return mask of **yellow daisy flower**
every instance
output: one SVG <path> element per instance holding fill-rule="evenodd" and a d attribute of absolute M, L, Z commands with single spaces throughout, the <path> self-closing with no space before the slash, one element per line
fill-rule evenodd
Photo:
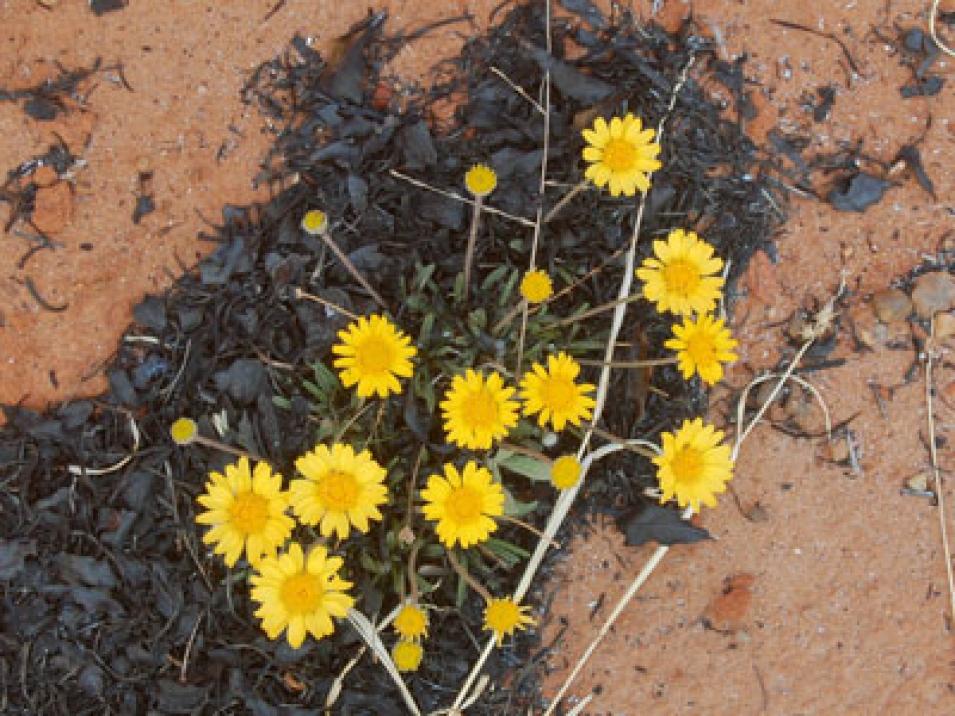
<path fill-rule="evenodd" d="M 171 424 L 170 429 L 170 436 L 177 445 L 184 446 L 188 445 L 195 441 L 198 431 L 198 424 L 193 420 L 186 417 L 180 417 Z"/>
<path fill-rule="evenodd" d="M 530 372 L 526 373 L 521 382 L 521 397 L 524 401 L 523 414 L 529 416 L 539 412 L 538 423 L 542 427 L 550 421 L 555 431 L 561 431 L 568 422 L 579 426 L 581 419 L 590 419 L 595 400 L 587 394 L 594 390 L 595 386 L 591 384 L 577 384 L 576 379 L 580 371 L 580 365 L 563 351 L 554 356 L 549 356 L 546 369 L 540 363 L 534 363 Z"/>
<path fill-rule="evenodd" d="M 520 284 L 520 292 L 523 298 L 529 303 L 540 303 L 550 298 L 553 293 L 553 285 L 550 276 L 544 271 L 540 269 L 526 272 Z"/>
<path fill-rule="evenodd" d="M 493 441 L 504 437 L 518 422 L 518 403 L 512 399 L 516 389 L 505 386 L 502 377 L 494 371 L 486 378 L 472 369 L 468 369 L 464 376 L 455 376 L 440 406 L 442 411 L 448 441 L 467 449 L 489 449 Z"/>
<path fill-rule="evenodd" d="M 502 486 L 494 481 L 490 471 L 469 460 L 460 473 L 450 462 L 444 465 L 445 476 L 431 475 L 421 495 L 426 502 L 423 508 L 424 518 L 437 522 L 436 532 L 441 542 L 449 549 L 459 543 L 464 549 L 483 541 L 498 528 L 494 518 L 503 514 L 504 496 Z"/>
<path fill-rule="evenodd" d="M 691 421 L 685 420 L 676 434 L 662 433 L 662 454 L 652 458 L 658 469 L 657 476 L 662 494 L 661 504 L 675 497 L 680 507 L 692 506 L 695 511 L 699 511 L 701 503 L 709 507 L 715 507 L 717 503 L 715 495 L 725 491 L 725 483 L 732 479 L 734 466 L 731 459 L 729 446 L 722 444 L 724 434 L 710 425 L 704 425 L 702 419 L 698 418 Z"/>
<path fill-rule="evenodd" d="M 411 360 L 416 354 L 416 348 L 410 345 L 410 338 L 398 329 L 385 316 L 373 315 L 360 318 L 338 333 L 339 343 L 333 346 L 332 352 L 339 357 L 334 360 L 334 366 L 340 369 L 340 377 L 345 387 L 357 386 L 357 394 L 363 398 L 376 394 L 383 399 L 391 393 L 400 393 L 401 389 L 397 377 L 409 378 L 413 373 Z"/>
<path fill-rule="evenodd" d="M 720 257 L 714 257 L 714 249 L 710 244 L 699 239 L 695 232 L 676 229 L 669 233 L 666 241 L 656 240 L 653 244 L 654 257 L 647 257 L 635 275 L 644 282 L 643 295 L 647 300 L 655 303 L 659 312 L 669 311 L 680 315 L 703 314 L 713 310 L 720 297 L 725 280 L 718 275 L 724 265 Z"/>
<path fill-rule="evenodd" d="M 491 194 L 495 189 L 497 185 L 497 176 L 495 171 L 490 167 L 484 164 L 476 164 L 469 169 L 465 175 L 465 185 L 468 191 L 477 198 L 483 198 Z"/>
<path fill-rule="evenodd" d="M 655 129 L 643 129 L 641 120 L 629 113 L 622 118 L 613 117 L 609 124 L 601 116 L 596 119 L 592 129 L 584 129 L 582 133 L 588 145 L 583 150 L 583 159 L 590 163 L 584 175 L 598 187 L 609 185 L 611 196 L 634 196 L 637 190 L 645 194 L 650 188 L 649 173 L 661 168 L 661 162 L 656 158 L 660 152 L 660 145 L 654 141 Z"/>
<path fill-rule="evenodd" d="M 402 606 L 394 620 L 393 625 L 398 634 L 405 640 L 417 640 L 427 636 L 428 626 L 428 618 L 426 613 L 421 607 L 414 603 L 409 601 Z"/>
<path fill-rule="evenodd" d="M 551 469 L 551 481 L 556 488 L 562 490 L 568 489 L 576 485 L 580 477 L 582 466 L 575 455 L 565 455 L 557 458 L 553 463 Z"/>
<path fill-rule="evenodd" d="M 244 551 L 249 564 L 257 565 L 265 555 L 273 555 L 289 536 L 295 524 L 293 519 L 285 514 L 288 504 L 288 493 L 282 490 L 282 475 L 273 472 L 267 463 L 259 462 L 251 472 L 247 457 L 241 457 L 238 462 L 225 466 L 225 475 L 210 471 L 205 493 L 197 498 L 198 503 L 208 509 L 195 517 L 196 523 L 212 527 L 203 537 L 204 544 L 215 544 L 214 552 L 223 556 L 228 567 L 234 566 Z"/>
<path fill-rule="evenodd" d="M 529 608 L 525 606 L 520 606 L 511 598 L 493 598 L 487 602 L 484 614 L 484 629 L 493 632 L 496 637 L 498 647 L 502 645 L 504 637 L 512 635 L 518 630 L 523 630 L 529 625 L 535 624 L 535 620 L 525 613 Z"/>
<path fill-rule="evenodd" d="M 706 314 L 701 316 L 695 321 L 691 318 L 684 318 L 683 324 L 672 326 L 674 337 L 664 342 L 665 347 L 677 352 L 678 364 L 684 378 L 689 380 L 695 372 L 699 374 L 704 383 L 712 385 L 720 381 L 724 373 L 722 364 L 735 361 L 738 357 L 732 350 L 739 344 L 724 325 L 724 321 Z"/>
<path fill-rule="evenodd" d="M 304 231 L 309 234 L 315 236 L 319 235 L 325 232 L 327 228 L 327 215 L 322 211 L 317 209 L 313 209 L 304 214 L 301 221 L 301 226 Z"/>
<path fill-rule="evenodd" d="M 416 642 L 402 639 L 397 642 L 392 650 L 392 659 L 399 672 L 412 672 L 418 669 L 423 658 L 423 648 L 421 644 Z"/>
<path fill-rule="evenodd" d="M 321 535 L 328 538 L 334 532 L 339 539 L 347 539 L 351 526 L 364 533 L 369 531 L 369 520 L 383 519 L 378 507 L 388 501 L 388 489 L 383 483 L 387 472 L 366 449 L 356 454 L 351 446 L 335 442 L 331 449 L 322 444 L 296 460 L 295 467 L 305 478 L 292 481 L 290 486 L 291 502 L 294 514 L 306 525 L 320 524 Z"/>
<path fill-rule="evenodd" d="M 315 546 L 306 557 L 300 544 L 293 542 L 286 553 L 263 560 L 251 578 L 251 598 L 260 604 L 254 615 L 262 621 L 262 628 L 270 639 L 276 639 L 285 629 L 288 642 L 294 649 L 301 647 L 307 632 L 318 640 L 335 632 L 332 617 L 343 618 L 354 604 L 355 599 L 346 593 L 353 583 L 341 579 L 338 573 L 344 561 L 339 557 L 329 557 L 325 546 Z"/>

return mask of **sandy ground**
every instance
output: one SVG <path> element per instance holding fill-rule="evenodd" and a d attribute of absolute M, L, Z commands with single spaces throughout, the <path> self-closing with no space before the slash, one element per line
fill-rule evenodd
<path fill-rule="evenodd" d="M 757 429 L 742 451 L 734 483 L 741 507 L 729 498 L 703 518 L 716 541 L 672 550 L 569 691 L 577 697 L 598 691 L 585 714 L 681 713 L 955 713 L 955 666 L 937 511 L 926 499 L 899 494 L 904 480 L 928 468 L 923 372 L 903 380 L 917 354 L 876 342 L 872 351 L 856 352 L 845 327 L 833 356 L 845 365 L 809 375 L 837 421 L 849 418 L 861 460 L 858 471 L 831 464 L 823 441 L 792 438 L 767 428 Z M 108 359 L 142 293 L 160 290 L 210 247 L 195 236 L 228 203 L 242 203 L 256 196 L 249 182 L 270 139 L 256 111 L 242 104 L 238 94 L 250 68 L 281 50 L 294 32 L 314 36 L 322 48 L 366 12 L 364 5 L 292 0 L 266 21 L 273 0 L 231 4 L 183 2 L 143 3 L 97 18 L 82 2 L 60 2 L 47 11 L 32 0 L 0 1 L 0 66 L 7 89 L 33 85 L 55 73 L 56 61 L 69 67 L 121 62 L 132 92 L 122 87 L 115 72 L 101 73 L 85 106 L 51 123 L 36 123 L 12 103 L 0 103 L 0 167 L 6 170 L 46 150 L 59 134 L 84 161 L 73 180 L 42 189 L 38 217 L 59 246 L 17 266 L 30 240 L 7 233 L 0 257 L 0 400 L 35 406 L 104 389 L 100 366 Z M 920 150 L 940 200 L 934 201 L 904 172 L 880 204 L 861 214 L 841 214 L 816 201 L 797 200 L 778 241 L 779 263 L 758 256 L 741 287 L 732 317 L 741 342 L 741 361 L 727 378 L 726 397 L 787 352 L 779 325 L 796 308 L 829 297 L 844 270 L 851 294 L 849 315 L 875 331 L 868 299 L 931 255 L 953 230 L 954 100 L 949 86 L 937 97 L 900 100 L 898 88 L 910 79 L 897 53 L 871 31 L 925 25 L 926 2 L 870 0 L 830 3 L 706 0 L 691 6 L 722 44 L 727 60 L 745 48 L 760 114 L 749 130 L 760 140 L 772 125 L 808 131 L 821 151 L 861 139 L 868 154 L 890 162 L 900 147 L 924 135 Z M 577 540 L 554 585 L 557 595 L 543 629 L 545 642 L 566 622 L 567 635 L 555 653 L 544 693 L 552 695 L 651 549 L 624 547 L 611 528 Z M 472 10 L 481 23 L 494 2 L 409 2 L 377 2 L 391 11 L 393 29 Z M 447 27 L 401 53 L 395 69 L 408 79 L 457 48 L 469 26 Z M 152 170 L 157 209 L 136 226 L 131 219 L 139 170 Z M 814 125 L 802 98 L 828 83 L 837 88 L 830 119 Z M 772 24 L 770 17 L 801 23 L 839 36 L 862 72 L 854 77 L 837 42 Z M 942 359 L 937 380 L 941 395 L 955 395 L 955 372 Z M 27 276 L 50 303 L 70 306 L 60 313 L 42 310 L 24 285 Z M 692 4 L 671 0 L 661 3 L 663 20 L 675 22 Z M 955 424 L 955 411 L 939 400 L 941 437 Z M 907 341 L 906 323 L 879 329 Z M 722 421 L 728 406 L 716 399 L 711 420 Z M 880 410 L 869 383 L 886 388 Z M 947 442 L 939 454 L 944 467 L 954 458 Z M 936 68 L 950 77 L 951 59 Z M 649 17 L 649 1 L 636 6 Z"/>

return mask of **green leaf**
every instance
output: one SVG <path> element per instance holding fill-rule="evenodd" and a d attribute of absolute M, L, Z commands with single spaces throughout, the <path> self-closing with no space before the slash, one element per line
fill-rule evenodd
<path fill-rule="evenodd" d="M 435 320 L 435 315 L 432 313 L 427 313 L 424 317 L 422 321 L 418 336 L 417 345 L 420 347 L 425 347 L 429 343 Z"/>
<path fill-rule="evenodd" d="M 273 395 L 272 399 L 275 406 L 286 410 L 291 410 L 291 401 L 283 397 L 277 395 Z"/>
<path fill-rule="evenodd" d="M 331 370 L 321 362 L 317 362 L 312 365 L 316 385 L 320 387 L 327 395 L 339 388 L 340 382 L 337 374 Z"/>
<path fill-rule="evenodd" d="M 502 468 L 528 478 L 536 482 L 550 482 L 551 465 L 540 459 L 525 455 L 504 450 L 500 450 L 493 461 Z"/>
<path fill-rule="evenodd" d="M 504 513 L 511 517 L 521 517 L 528 514 L 536 509 L 538 504 L 536 501 L 528 502 L 521 502 L 517 500 L 507 488 L 504 488 L 505 499 L 504 508 Z"/>
<path fill-rule="evenodd" d="M 476 333 L 478 333 L 486 328 L 487 322 L 487 316 L 484 308 L 478 308 L 471 312 L 468 317 L 468 322 L 469 328 Z"/>
<path fill-rule="evenodd" d="M 436 264 L 428 264 L 423 266 L 419 265 L 416 269 L 416 274 L 414 284 L 415 289 L 419 291 L 423 290 L 425 286 L 429 283 L 436 268 Z"/>
<path fill-rule="evenodd" d="M 509 269 L 509 268 L 506 264 L 502 264 L 491 271 L 485 278 L 481 285 L 482 290 L 486 291 L 490 289 L 504 278 Z"/>
<path fill-rule="evenodd" d="M 509 303 L 512 295 L 520 277 L 520 273 L 516 268 L 509 277 L 507 282 L 499 294 L 498 305 L 503 307 Z"/>
<path fill-rule="evenodd" d="M 504 540 L 493 538 L 489 538 L 483 543 L 490 551 L 503 560 L 510 566 L 513 566 L 529 557 L 530 553 L 518 546 L 514 544 Z"/>

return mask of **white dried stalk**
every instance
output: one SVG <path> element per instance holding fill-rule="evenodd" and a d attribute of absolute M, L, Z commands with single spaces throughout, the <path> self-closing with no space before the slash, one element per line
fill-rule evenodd
<path fill-rule="evenodd" d="M 380 661 L 398 688 L 410 713 L 414 716 L 421 716 L 421 713 L 413 697 L 404 682 L 387 649 L 382 642 L 374 626 L 362 613 L 354 609 L 349 609 L 347 616 L 349 622 Z"/>

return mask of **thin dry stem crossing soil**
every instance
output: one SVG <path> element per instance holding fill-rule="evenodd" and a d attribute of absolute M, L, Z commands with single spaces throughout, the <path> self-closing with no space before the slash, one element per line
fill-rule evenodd
<path fill-rule="evenodd" d="M 927 27 L 928 2 L 868 0 L 823 3 L 650 0 L 633 3 L 635 13 L 673 29 L 690 12 L 718 43 L 728 64 L 745 51 L 743 70 L 754 113 L 743 122 L 754 142 L 790 159 L 791 212 L 770 253 L 758 251 L 727 304 L 741 359 L 711 396 L 709 419 L 724 425 L 733 417 L 739 391 L 756 375 L 782 366 L 795 352 L 793 314 L 815 310 L 846 280 L 835 336 L 807 358 L 801 376 L 816 386 L 839 429 L 833 442 L 825 440 L 821 410 L 797 391 L 773 409 L 742 447 L 731 494 L 701 518 L 715 540 L 673 548 L 571 686 L 565 708 L 592 694 L 584 714 L 676 714 L 955 713 L 955 656 L 947 579 L 932 481 L 925 393 L 925 351 L 934 351 L 938 458 L 945 476 L 955 460 L 955 341 L 932 341 L 890 285 L 911 296 L 921 273 L 951 274 L 955 259 L 955 123 L 951 57 L 938 56 L 928 71 L 915 76 L 931 44 L 906 32 Z M 139 3 L 96 17 L 84 3 L 0 2 L 0 65 L 6 91 L 35 86 L 67 67 L 89 67 L 103 58 L 83 108 L 41 123 L 14 102 L 0 102 L 0 169 L 14 169 L 62 140 L 83 159 L 71 181 L 38 182 L 34 221 L 57 246 L 51 251 L 29 235 L 4 233 L 0 277 L 0 402 L 41 409 L 57 401 L 100 393 L 106 386 L 103 369 L 144 293 L 161 291 L 213 247 L 195 237 L 224 207 L 264 196 L 249 184 L 273 138 L 262 130 L 262 116 L 239 97 L 251 68 L 282 51 L 294 33 L 314 36 L 323 52 L 335 53 L 335 41 L 367 8 L 329 2 Z M 554 596 L 540 617 L 542 643 L 552 644 L 542 695 L 552 697 L 654 546 L 627 547 L 611 519 L 596 511 L 575 538 L 544 590 Z M 402 49 L 392 63 L 394 72 L 413 82 L 485 27 L 495 1 L 424 3 L 397 0 L 375 3 L 402 29 L 471 12 L 475 23 L 442 27 Z M 882 198 L 860 212 L 836 211 L 828 199 L 836 175 L 850 166 L 889 180 Z M 917 147 L 931 192 L 902 158 L 907 147 Z M 145 195 L 154 197 L 153 211 L 131 218 Z M 943 483 L 951 532 L 955 492 Z M 286 683 L 290 702 L 300 693 L 292 676 Z M 5 684 L 20 668 L 11 662 L 3 672 Z M 930 77 L 943 78 L 941 91 L 932 95 Z M 711 90 L 733 104 L 725 86 Z"/>

